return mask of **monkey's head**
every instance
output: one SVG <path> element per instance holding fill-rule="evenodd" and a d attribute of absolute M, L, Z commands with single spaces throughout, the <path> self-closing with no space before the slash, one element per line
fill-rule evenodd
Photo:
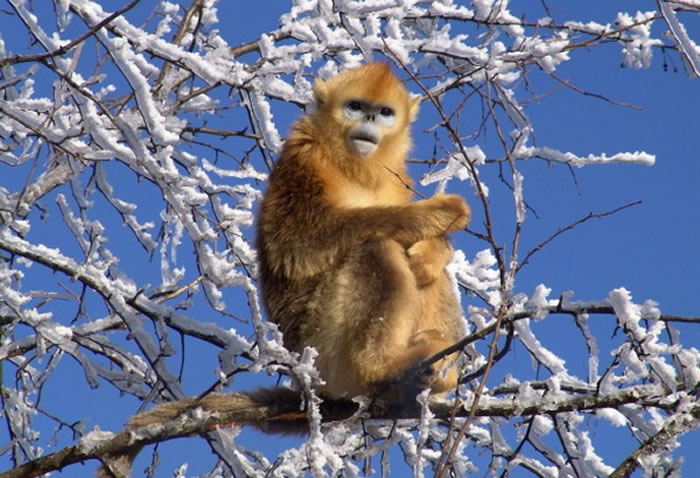
<path fill-rule="evenodd" d="M 317 80 L 313 89 L 316 108 L 314 119 L 321 128 L 332 134 L 335 140 L 342 140 L 345 148 L 354 156 L 368 158 L 380 151 L 390 151 L 392 156 L 405 154 L 410 144 L 409 125 L 416 115 L 418 108 L 418 99 L 412 99 L 402 83 L 386 63 L 372 63 L 345 71 L 326 81 Z"/>

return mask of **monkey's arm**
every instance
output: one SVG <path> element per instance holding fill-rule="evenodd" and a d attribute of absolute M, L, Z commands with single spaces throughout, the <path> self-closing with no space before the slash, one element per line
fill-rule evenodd
<path fill-rule="evenodd" d="M 297 280 L 312 276 L 333 266 L 350 248 L 371 238 L 383 238 L 395 240 L 406 248 L 421 240 L 440 236 L 464 228 L 469 220 L 470 210 L 461 197 L 449 195 L 439 195 L 429 199 L 399 205 L 352 208 L 340 207 L 332 204 L 324 190 L 324 185 L 311 169 L 293 163 L 294 168 L 280 165 L 278 177 L 272 179 L 261 213 L 259 227 L 259 248 L 264 250 L 264 256 L 268 266 L 275 274 Z"/>

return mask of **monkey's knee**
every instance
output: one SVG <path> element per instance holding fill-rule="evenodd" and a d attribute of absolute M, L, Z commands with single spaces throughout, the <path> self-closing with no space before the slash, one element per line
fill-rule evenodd
<path fill-rule="evenodd" d="M 421 338 L 411 342 L 408 348 L 401 350 L 395 350 L 391 357 L 385 357 L 385 361 L 371 369 L 372 375 L 364 377 L 366 381 L 368 389 L 372 390 L 377 396 L 388 403 L 401 404 L 401 408 L 414 404 L 415 396 L 423 390 L 429 388 L 433 394 L 442 394 L 455 389 L 458 382 L 458 374 L 456 366 L 456 354 L 443 358 L 428 366 L 419 365 L 447 346 L 443 343 L 430 340 L 429 336 L 437 337 L 440 333 L 436 331 L 427 331 Z"/>
<path fill-rule="evenodd" d="M 457 370 L 456 359 L 452 359 L 448 365 L 441 368 L 434 369 L 434 372 L 431 380 L 429 384 L 432 392 L 438 394 L 444 394 L 447 392 L 456 390 L 459 375 Z M 448 360 L 447 358 L 442 360 Z"/>
<path fill-rule="evenodd" d="M 397 241 L 376 239 L 364 242 L 361 252 L 354 256 L 355 265 L 367 272 L 361 288 L 368 294 L 356 298 L 364 304 L 366 314 L 352 331 L 352 341 L 354 345 L 349 351 L 352 373 L 369 390 L 375 390 L 379 384 L 400 380 L 411 368 L 445 347 L 446 341 L 437 330 L 425 330 L 425 293 L 420 291 L 404 248 Z M 431 378 L 438 375 L 430 373 Z"/>
<path fill-rule="evenodd" d="M 404 344 L 387 344 L 376 346 L 371 349 L 366 349 L 359 355 L 351 358 L 351 364 L 359 381 L 369 390 L 381 389 L 385 384 L 398 383 L 403 376 L 413 367 L 429 356 L 422 346 L 414 347 L 407 347 L 405 341 Z"/>

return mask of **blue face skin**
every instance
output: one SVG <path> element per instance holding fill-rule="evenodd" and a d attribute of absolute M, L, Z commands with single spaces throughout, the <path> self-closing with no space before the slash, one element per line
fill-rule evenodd
<path fill-rule="evenodd" d="M 359 99 L 353 99 L 346 103 L 344 109 L 344 113 L 347 120 L 357 125 L 351 129 L 348 135 L 348 144 L 352 152 L 360 156 L 369 156 L 376 150 L 381 139 L 383 130 L 390 129 L 395 124 L 395 113 L 392 107 L 384 105 L 375 105 Z"/>

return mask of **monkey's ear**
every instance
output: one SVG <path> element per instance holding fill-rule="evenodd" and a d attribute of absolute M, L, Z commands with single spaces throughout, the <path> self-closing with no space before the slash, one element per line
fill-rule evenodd
<path fill-rule="evenodd" d="M 416 117 L 419 110 L 419 107 L 421 99 L 419 96 L 415 96 L 409 99 L 409 115 L 410 121 L 414 121 Z"/>
<path fill-rule="evenodd" d="M 312 89 L 314 97 L 314 105 L 317 110 L 321 109 L 326 102 L 328 98 L 328 86 L 326 82 L 317 78 Z"/>

